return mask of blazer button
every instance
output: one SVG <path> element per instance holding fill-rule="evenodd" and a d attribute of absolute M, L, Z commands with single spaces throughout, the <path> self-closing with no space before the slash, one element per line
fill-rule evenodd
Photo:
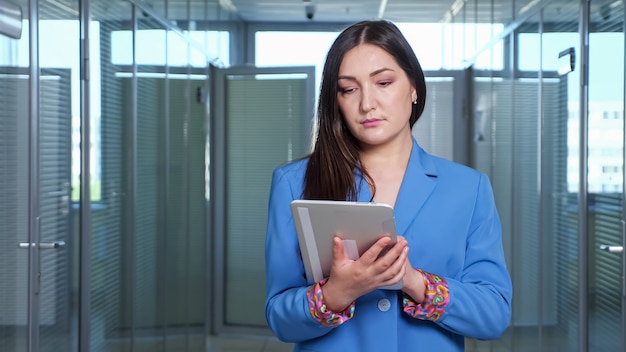
<path fill-rule="evenodd" d="M 386 298 L 378 301 L 378 308 L 381 312 L 385 312 L 389 310 L 391 307 L 391 302 L 387 299 Z"/>

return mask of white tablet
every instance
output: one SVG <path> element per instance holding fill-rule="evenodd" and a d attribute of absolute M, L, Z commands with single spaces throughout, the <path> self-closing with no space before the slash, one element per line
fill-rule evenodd
<path fill-rule="evenodd" d="M 333 238 L 337 233 L 344 241 L 344 251 L 349 258 L 355 260 L 380 238 L 388 234 L 395 243 L 396 237 L 394 210 L 390 205 L 379 203 L 336 201 L 304 200 L 295 200 L 290 204 L 297 232 L 301 254 L 304 262 L 307 280 L 311 284 L 329 276 L 332 257 Z M 402 282 L 399 284 L 385 289 L 398 289 L 402 287 Z"/>

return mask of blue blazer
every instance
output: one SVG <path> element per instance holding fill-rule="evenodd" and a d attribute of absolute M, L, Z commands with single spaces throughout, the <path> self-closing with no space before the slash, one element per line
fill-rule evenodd
<path fill-rule="evenodd" d="M 289 202 L 301 198 L 307 160 L 296 161 L 274 169 L 270 193 L 266 245 L 267 296 L 265 309 L 267 322 L 274 333 L 280 340 L 295 343 L 295 351 L 352 351 L 357 352 L 404 351 L 464 351 L 464 336 L 480 339 L 496 339 L 504 332 L 510 321 L 512 288 L 503 253 L 501 237 L 501 226 L 490 183 L 486 176 L 470 168 L 426 153 L 414 140 L 409 163 L 394 207 L 397 233 L 406 237 L 410 249 L 409 258 L 412 266 L 443 277 L 447 280 L 450 294 L 450 302 L 442 317 L 434 322 L 413 318 L 402 311 L 401 291 L 376 290 L 357 299 L 353 318 L 334 329 L 322 325 L 310 315 L 306 294 L 308 288 Z M 368 202 L 372 198 L 367 183 L 357 179 L 359 185 L 358 201 Z"/>

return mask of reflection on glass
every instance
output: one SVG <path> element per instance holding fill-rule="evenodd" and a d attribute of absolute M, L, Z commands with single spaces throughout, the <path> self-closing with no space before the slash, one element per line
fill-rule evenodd
<path fill-rule="evenodd" d="M 624 351 L 624 321 L 622 317 L 623 302 L 621 288 L 624 279 L 622 255 L 601 250 L 602 246 L 623 245 L 622 228 L 623 208 L 624 124 L 624 9 L 622 1 L 603 0 L 596 3 L 598 11 L 591 14 L 592 22 L 589 42 L 588 129 L 588 168 L 587 172 L 588 202 L 587 216 L 588 220 L 589 266 L 588 310 L 589 318 L 589 351 Z"/>

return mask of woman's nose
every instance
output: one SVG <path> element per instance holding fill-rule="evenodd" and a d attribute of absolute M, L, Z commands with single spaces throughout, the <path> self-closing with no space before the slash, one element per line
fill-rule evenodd
<path fill-rule="evenodd" d="M 368 112 L 372 110 L 376 109 L 376 101 L 374 92 L 369 88 L 363 87 L 362 89 L 361 104 L 361 108 L 363 112 Z"/>

